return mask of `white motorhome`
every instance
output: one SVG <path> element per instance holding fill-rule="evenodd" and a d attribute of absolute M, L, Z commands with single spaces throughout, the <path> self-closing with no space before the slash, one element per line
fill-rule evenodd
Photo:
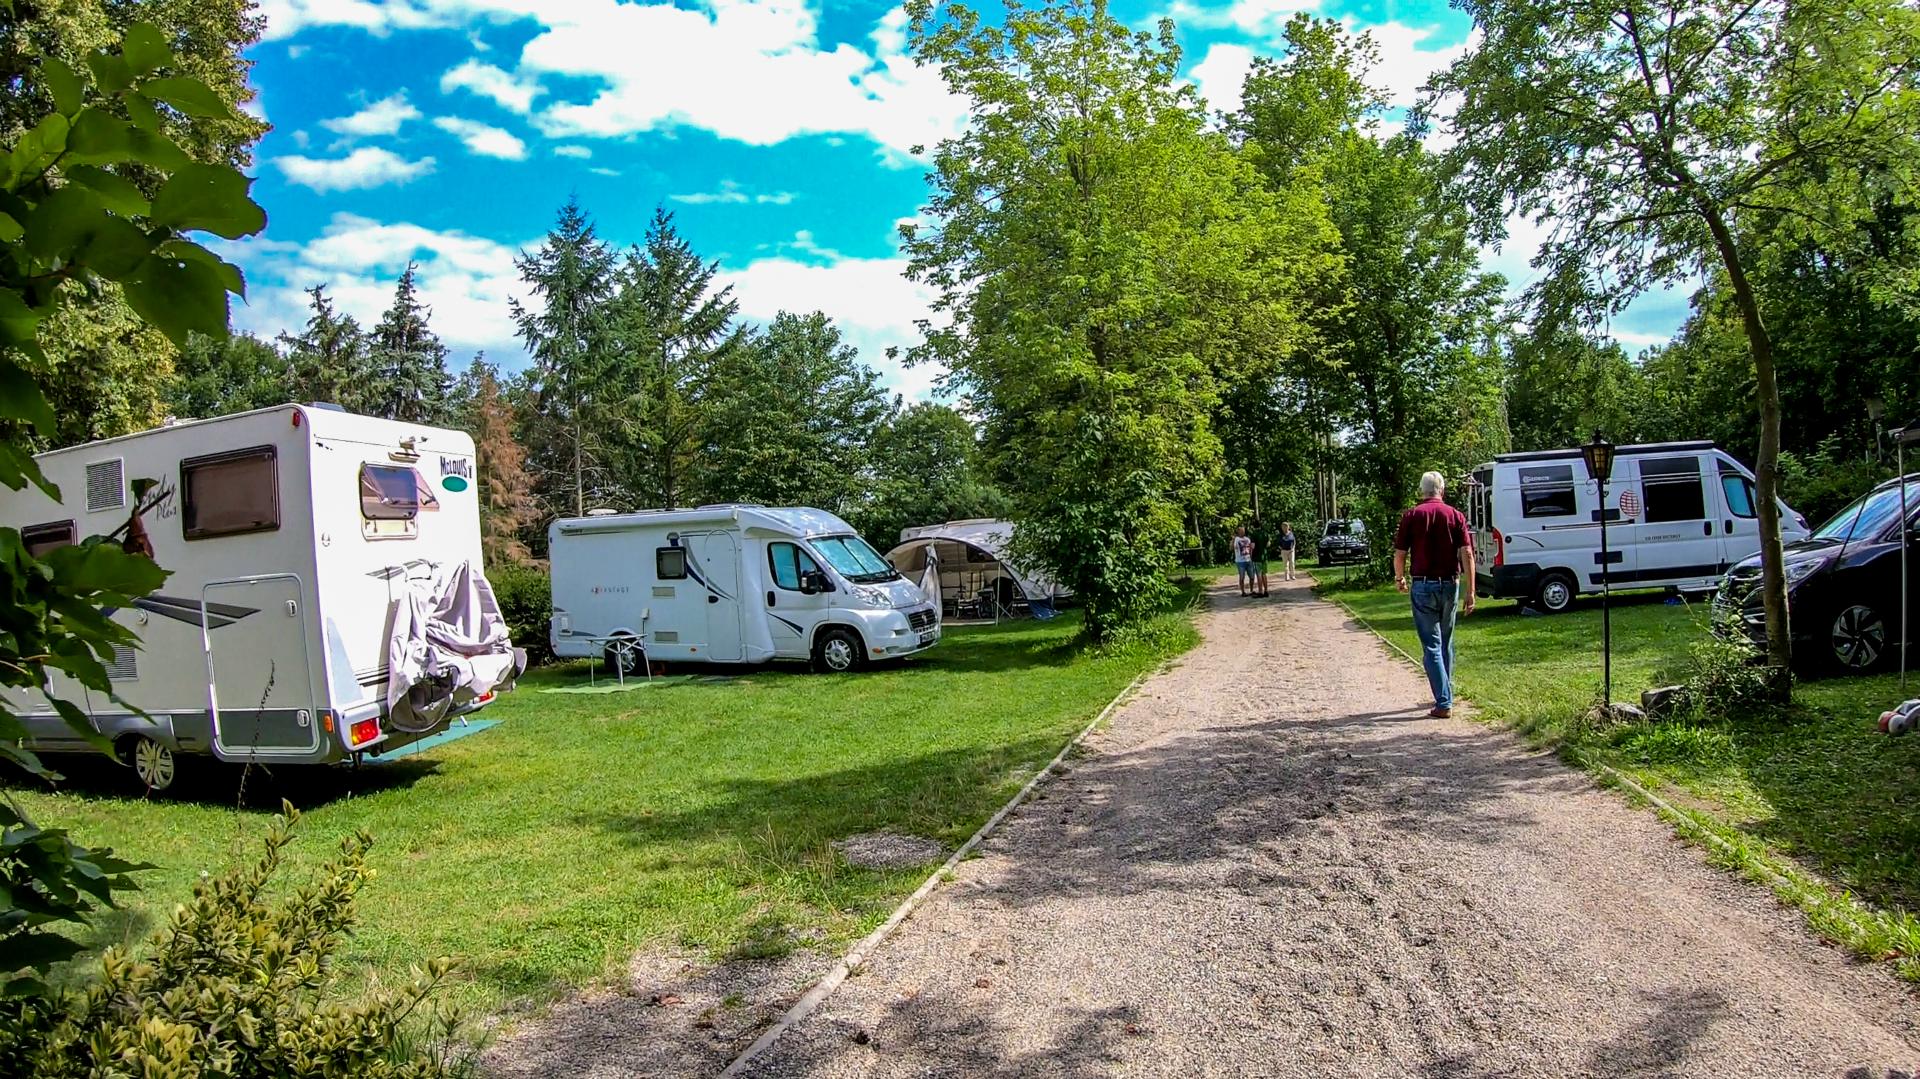
<path fill-rule="evenodd" d="M 838 517 L 818 509 L 726 504 L 683 510 L 594 515 L 556 520 L 549 531 L 553 607 L 552 644 L 558 657 L 602 657 L 624 671 L 644 660 L 753 664 L 778 659 L 812 660 L 818 668 L 834 671 L 857 670 L 869 661 L 904 657 L 931 647 L 941 635 L 938 607 Z"/>
<path fill-rule="evenodd" d="M 1473 533 L 1479 595 L 1516 598 L 1550 612 L 1566 610 L 1578 594 L 1598 592 L 1606 582 L 1617 588 L 1670 588 L 1687 592 L 1711 592 L 1730 567 L 1759 551 L 1759 530 L 1752 472 L 1709 441 L 1618 446 L 1608 485 L 1607 534 L 1610 568 L 1602 567 L 1597 484 L 1588 478 L 1579 449 L 1504 454 L 1475 470 L 1466 486 L 1468 517 Z M 1806 538 L 1807 521 L 1780 502 L 1782 541 Z"/>
<path fill-rule="evenodd" d="M 390 752 L 493 700 L 525 663 L 513 652 L 479 567 L 481 557 L 473 442 L 465 433 L 351 414 L 332 407 L 287 405 L 186 423 L 41 454 L 38 465 L 65 497 L 58 503 L 37 489 L 0 490 L 0 523 L 17 529 L 35 554 L 117 530 L 134 513 L 136 483 L 154 481 L 141 520 L 156 562 L 171 574 L 157 591 L 113 616 L 141 639 L 140 649 L 118 649 L 109 670 L 115 693 L 144 716 L 58 675 L 53 690 L 86 710 L 95 728 L 150 789 L 171 787 L 185 755 L 275 764 L 323 764 Z M 37 752 L 87 751 L 90 743 L 35 696 L 8 690 L 8 706 L 25 719 Z M 441 585 L 485 595 L 480 607 L 451 616 L 470 620 L 466 643 L 453 654 L 460 627 L 441 622 L 434 603 Z M 390 678 L 389 653 L 403 655 L 402 675 Z"/>

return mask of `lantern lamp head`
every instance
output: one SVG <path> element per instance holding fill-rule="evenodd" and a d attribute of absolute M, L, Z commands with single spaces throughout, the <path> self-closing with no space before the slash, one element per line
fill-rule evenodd
<path fill-rule="evenodd" d="M 1581 449 L 1582 457 L 1590 479 L 1605 481 L 1610 477 L 1615 456 L 1615 446 L 1610 442 L 1596 429 L 1590 442 Z"/>

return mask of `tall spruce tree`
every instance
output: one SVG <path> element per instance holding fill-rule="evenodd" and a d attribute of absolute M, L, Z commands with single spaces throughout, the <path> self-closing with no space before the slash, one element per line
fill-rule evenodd
<path fill-rule="evenodd" d="M 299 401 L 332 403 L 353 412 L 370 412 L 378 405 L 376 373 L 365 333 L 353 317 L 337 311 L 321 285 L 308 288 L 310 314 L 307 324 L 299 335 L 282 334 L 278 339 L 288 356 L 292 396 Z"/>
<path fill-rule="evenodd" d="M 611 407 L 619 397 L 618 388 L 608 383 L 611 372 L 607 307 L 616 285 L 616 256 L 597 236 L 594 225 L 575 198 L 569 197 L 540 250 L 516 258 L 516 268 L 538 298 L 536 307 L 512 301 L 511 311 L 534 362 L 531 384 L 537 398 L 528 423 L 530 457 L 544 497 L 550 508 L 583 516 L 590 496 L 598 500 L 615 484 L 604 462 L 606 428 L 612 424 Z"/>
<path fill-rule="evenodd" d="M 674 226 L 672 214 L 657 208 L 643 246 L 630 252 L 619 276 L 619 291 L 613 303 L 611 327 L 621 372 L 616 380 L 627 393 L 620 410 L 620 440 L 633 482 L 646 485 L 635 493 L 643 502 L 672 509 L 685 497 L 706 421 L 703 388 L 711 370 L 744 346 L 744 329 L 735 323 L 738 305 L 729 288 L 713 288 L 718 262 L 703 262 Z"/>
<path fill-rule="evenodd" d="M 447 418 L 450 377 L 445 364 L 447 350 L 428 325 L 429 310 L 419 301 L 415 277 L 415 265 L 410 261 L 397 283 L 393 303 L 374 330 L 370 339 L 375 414 L 398 420 L 439 423 Z"/>

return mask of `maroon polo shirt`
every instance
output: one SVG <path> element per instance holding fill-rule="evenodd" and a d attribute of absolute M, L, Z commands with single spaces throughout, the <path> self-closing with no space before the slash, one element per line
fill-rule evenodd
<path fill-rule="evenodd" d="M 1409 574 L 1416 577 L 1452 577 L 1460 574 L 1459 550 L 1469 546 L 1467 522 L 1463 514 L 1438 497 L 1421 502 L 1404 513 L 1397 528 L 1394 541 L 1395 548 L 1410 553 Z"/>

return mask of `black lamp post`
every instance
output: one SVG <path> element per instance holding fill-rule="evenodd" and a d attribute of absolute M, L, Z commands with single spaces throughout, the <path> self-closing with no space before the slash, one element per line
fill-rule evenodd
<path fill-rule="evenodd" d="M 1611 512 L 1608 507 L 1607 488 L 1615 455 L 1615 448 L 1596 428 L 1592 439 L 1581 451 L 1587 474 L 1598 484 L 1599 500 L 1595 516 L 1600 526 L 1601 550 L 1597 557 L 1603 586 L 1603 652 L 1604 656 L 1603 709 L 1610 714 L 1612 710 L 1611 679 L 1610 588 L 1613 557 L 1608 544 L 1607 523 Z"/>

